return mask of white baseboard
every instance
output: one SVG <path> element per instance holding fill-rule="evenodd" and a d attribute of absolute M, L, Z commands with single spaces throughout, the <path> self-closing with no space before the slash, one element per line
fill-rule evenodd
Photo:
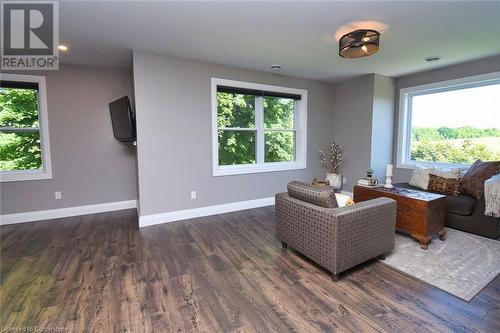
<path fill-rule="evenodd" d="M 163 213 L 140 216 L 139 219 L 139 227 L 142 227 L 171 222 L 188 219 L 219 214 L 236 211 L 261 207 L 274 205 L 275 197 L 269 197 L 260 199 L 237 202 L 197 208 L 191 209 L 181 210 Z"/>
<path fill-rule="evenodd" d="M 14 214 L 0 215 L 0 225 L 2 225 L 38 221 L 74 216 L 84 215 L 98 213 L 135 208 L 137 207 L 137 200 L 129 200 L 125 201 L 122 201 L 91 205 L 79 206 L 48 210 L 34 211 Z"/>

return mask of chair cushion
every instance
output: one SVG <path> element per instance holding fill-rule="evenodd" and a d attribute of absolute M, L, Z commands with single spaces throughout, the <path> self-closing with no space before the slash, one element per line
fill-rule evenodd
<path fill-rule="evenodd" d="M 446 196 L 447 204 L 447 212 L 455 214 L 464 216 L 468 216 L 472 214 L 474 210 L 477 200 L 470 196 L 462 194 L 457 195 L 459 196 L 452 196 L 448 195 Z"/>
<path fill-rule="evenodd" d="M 289 196 L 315 205 L 327 208 L 337 208 L 338 205 L 333 188 L 315 187 L 309 184 L 297 181 L 291 181 L 287 186 Z"/>

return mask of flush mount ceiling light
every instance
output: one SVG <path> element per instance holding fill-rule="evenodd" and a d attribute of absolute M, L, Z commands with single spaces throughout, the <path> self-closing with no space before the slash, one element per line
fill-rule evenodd
<path fill-rule="evenodd" d="M 365 57 L 373 54 L 377 52 L 379 48 L 379 43 L 380 33 L 374 30 L 368 29 L 359 29 L 346 34 L 341 37 L 339 41 L 339 55 L 344 58 L 354 58 Z"/>
<path fill-rule="evenodd" d="M 270 65 L 270 68 L 273 70 L 281 70 L 282 68 L 283 67 L 279 64 L 274 64 Z"/>

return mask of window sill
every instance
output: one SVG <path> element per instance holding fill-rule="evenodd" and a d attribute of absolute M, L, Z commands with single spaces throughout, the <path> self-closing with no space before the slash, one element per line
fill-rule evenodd
<path fill-rule="evenodd" d="M 39 170 L 31 170 L 27 171 L 4 171 L 0 173 L 0 182 L 11 182 L 22 181 L 39 180 L 43 180 L 52 179 L 52 175 L 51 172 Z"/>
<path fill-rule="evenodd" d="M 419 165 L 431 167 L 450 168 L 467 168 L 471 166 L 467 164 L 453 163 L 437 162 L 415 161 L 407 161 L 403 163 L 397 163 L 396 167 L 400 169 L 409 169 L 411 170 L 415 169 L 415 165 Z"/>
<path fill-rule="evenodd" d="M 270 163 L 258 165 L 245 165 L 223 166 L 219 166 L 213 170 L 213 176 L 221 176 L 234 175 L 249 174 L 271 172 L 286 171 L 304 169 L 306 168 L 306 163 L 302 162 L 291 162 L 289 163 Z"/>

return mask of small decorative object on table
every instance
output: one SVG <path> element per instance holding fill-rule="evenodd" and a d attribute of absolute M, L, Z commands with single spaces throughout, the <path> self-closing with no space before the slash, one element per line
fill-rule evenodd
<path fill-rule="evenodd" d="M 370 167 L 367 171 L 367 178 L 372 178 L 373 176 L 374 170 L 371 168 Z"/>
<path fill-rule="evenodd" d="M 328 180 L 324 181 L 319 180 L 316 178 L 315 177 L 312 183 L 312 186 L 319 187 L 326 187 L 330 186 L 330 184 Z"/>
<path fill-rule="evenodd" d="M 378 180 L 375 178 L 371 178 L 365 177 L 367 178 L 363 178 L 359 179 L 357 184 L 363 186 L 369 186 L 371 187 L 378 186 Z"/>
<path fill-rule="evenodd" d="M 359 179 L 357 184 L 363 186 L 369 186 L 371 187 L 378 186 L 378 180 L 375 178 L 373 178 L 374 169 L 370 168 L 367 171 L 367 177 Z"/>
<path fill-rule="evenodd" d="M 339 145 L 333 138 L 330 143 L 329 158 L 323 151 L 319 151 L 320 161 L 322 165 L 328 169 L 328 172 L 326 176 L 326 179 L 334 189 L 340 189 L 342 184 L 342 178 L 340 172 L 340 168 L 342 164 L 344 156 L 346 155 L 344 152 L 343 146 Z"/>
<path fill-rule="evenodd" d="M 392 182 L 393 170 L 393 165 L 391 164 L 387 164 L 386 169 L 386 182 L 384 185 L 385 188 L 393 188 Z"/>

